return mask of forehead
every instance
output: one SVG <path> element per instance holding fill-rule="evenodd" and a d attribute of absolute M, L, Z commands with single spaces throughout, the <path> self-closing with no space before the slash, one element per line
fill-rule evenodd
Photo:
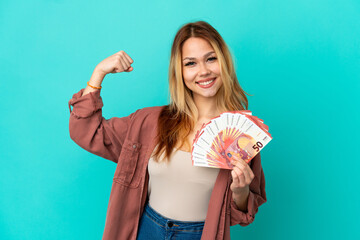
<path fill-rule="evenodd" d="M 182 56 L 185 57 L 194 57 L 198 58 L 203 57 L 204 54 L 210 51 L 214 51 L 214 50 L 208 41 L 202 38 L 199 38 L 191 37 L 184 42 L 182 49 Z"/>

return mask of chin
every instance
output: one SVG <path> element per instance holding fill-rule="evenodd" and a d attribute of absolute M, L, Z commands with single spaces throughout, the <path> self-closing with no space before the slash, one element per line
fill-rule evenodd
<path fill-rule="evenodd" d="M 202 92 L 193 92 L 193 95 L 196 95 L 200 97 L 207 98 L 211 98 L 216 96 L 217 95 L 217 91 L 215 92 L 204 93 Z"/>

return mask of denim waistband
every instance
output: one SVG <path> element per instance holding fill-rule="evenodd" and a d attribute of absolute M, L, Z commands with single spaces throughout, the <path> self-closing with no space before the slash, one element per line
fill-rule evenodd
<path fill-rule="evenodd" d="M 196 228 L 200 230 L 202 229 L 205 223 L 205 221 L 181 221 L 165 217 L 156 211 L 147 203 L 144 210 L 149 216 L 150 217 L 159 224 L 165 227 L 174 228 L 181 230 L 191 228 Z"/>

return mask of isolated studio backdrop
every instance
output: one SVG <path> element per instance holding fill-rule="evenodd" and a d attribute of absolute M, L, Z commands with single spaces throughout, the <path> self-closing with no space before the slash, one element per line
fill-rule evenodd
<path fill-rule="evenodd" d="M 121 50 L 126 51 L 134 60 L 132 72 L 106 75 L 102 86 L 103 114 L 105 118 L 126 116 L 140 108 L 167 104 L 168 95 L 168 68 L 171 44 L 178 27 L 187 22 L 201 20 L 207 21 L 217 29 L 232 51 L 240 84 L 249 94 L 249 110 L 266 122 L 274 139 L 262 150 L 262 161 L 266 182 L 267 202 L 260 207 L 253 223 L 245 227 L 239 225 L 231 227 L 231 239 L 347 239 L 359 239 L 359 175 L 360 159 L 357 152 L 359 140 L 360 41 L 360 2 L 355 0 L 233 1 L 65 1 L 32 1 L 0 1 L 0 24 L 1 108 L 2 112 L 0 128 L 0 239 L 101 239 L 105 223 L 106 211 L 116 164 L 85 151 L 70 139 L 68 127 L 69 113 L 68 102 L 74 93 L 85 87 L 95 66 L 103 59 Z"/>

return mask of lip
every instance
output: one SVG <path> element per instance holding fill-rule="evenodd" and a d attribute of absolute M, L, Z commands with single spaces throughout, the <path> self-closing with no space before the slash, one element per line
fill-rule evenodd
<path fill-rule="evenodd" d="M 196 82 L 196 83 L 200 83 L 204 82 L 209 81 L 216 78 L 217 77 L 212 77 L 214 78 L 208 78 L 203 80 L 197 81 Z"/>
<path fill-rule="evenodd" d="M 208 88 L 212 87 L 215 83 L 217 79 L 215 78 L 210 78 L 207 80 L 202 80 L 201 82 L 212 80 L 214 79 L 214 81 L 209 84 L 204 86 L 197 83 L 198 86 L 202 88 Z"/>

